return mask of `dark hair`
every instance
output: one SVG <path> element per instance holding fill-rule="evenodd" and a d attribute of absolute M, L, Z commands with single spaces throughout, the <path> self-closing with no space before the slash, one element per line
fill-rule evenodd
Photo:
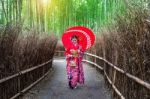
<path fill-rule="evenodd" d="M 75 38 L 78 39 L 78 36 L 74 35 L 71 37 L 71 40 Z"/>

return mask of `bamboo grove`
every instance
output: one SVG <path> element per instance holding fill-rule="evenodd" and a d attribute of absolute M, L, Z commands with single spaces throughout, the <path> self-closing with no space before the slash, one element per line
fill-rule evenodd
<path fill-rule="evenodd" d="M 29 28 L 33 28 L 40 31 L 46 31 L 50 32 L 50 31 L 54 32 L 59 35 L 60 34 L 64 31 L 67 27 L 77 25 L 82 25 L 87 26 L 95 30 L 96 31 L 100 29 L 99 27 L 101 27 L 111 22 L 113 22 L 113 18 L 116 12 L 121 13 L 125 10 L 124 0 L 0 0 L 0 24 L 13 23 L 23 22 L 24 26 L 25 27 Z"/>
<path fill-rule="evenodd" d="M 83 25 L 88 27 L 92 29 L 96 35 L 96 42 L 94 47 L 89 51 L 92 53 L 105 58 L 109 61 L 125 71 L 149 83 L 150 83 L 150 78 L 149 80 L 150 72 L 150 22 L 146 23 L 145 20 L 150 20 L 150 0 L 0 0 L 0 66 L 0 79 L 13 75 L 19 71 L 28 69 L 36 66 L 53 58 L 54 53 L 56 45 L 58 39 L 52 34 L 50 35 L 42 32 L 54 33 L 59 36 L 64 32 L 68 27 L 76 25 Z M 106 64 L 106 68 L 108 75 L 114 82 L 114 84 L 123 95 L 127 99 L 150 99 L 150 91 L 141 86 L 120 73 L 115 71 Z M 21 77 L 16 78 L 0 85 L 0 99 L 7 99 L 11 97 L 40 77 L 48 69 L 43 68 L 38 70 L 31 73 L 30 72 L 25 75 Z M 114 99 L 120 99 L 115 92 L 112 92 Z M 95 60 L 99 64 L 103 64 L 101 61 Z M 41 71 L 46 70 L 43 72 Z"/>

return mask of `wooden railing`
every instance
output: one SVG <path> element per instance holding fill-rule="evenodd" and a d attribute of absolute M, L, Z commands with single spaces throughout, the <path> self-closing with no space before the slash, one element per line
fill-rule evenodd
<path fill-rule="evenodd" d="M 52 63 L 52 59 L 50 59 L 50 60 L 37 66 L 35 66 L 31 68 L 24 70 L 20 71 L 17 73 L 2 79 L 0 79 L 0 87 L 1 89 L 0 88 L 1 91 L 5 91 L 4 93 L 0 93 L 0 99 L 14 99 L 21 95 L 32 87 L 44 78 L 51 70 Z M 16 88 L 12 88 L 10 89 L 12 90 L 8 89 L 10 88 L 6 89 L 5 86 L 9 86 L 10 84 L 10 87 L 12 87 L 12 86 Z M 13 93 L 12 95 L 12 91 L 14 91 Z M 32 79 L 29 78 L 32 77 Z M 22 81 L 25 80 L 27 81 Z M 28 79 L 25 79 L 26 78 Z"/>
<path fill-rule="evenodd" d="M 121 69 L 117 66 L 111 63 L 102 57 L 100 57 L 96 55 L 89 53 L 85 53 L 86 56 L 90 56 L 98 59 L 102 61 L 106 64 L 108 64 L 108 66 L 110 66 L 115 70 L 121 73 L 122 74 L 123 74 L 130 79 L 134 81 L 140 85 L 148 89 L 149 91 L 150 89 L 150 83 L 147 82 L 142 80 L 139 78 L 135 76 L 130 74 L 131 73 L 128 73 L 125 71 Z M 82 60 L 85 62 L 86 62 L 95 66 L 104 72 L 104 75 L 112 87 L 113 89 L 116 93 L 121 99 L 125 99 L 125 97 L 123 95 L 117 88 L 114 84 L 114 81 L 111 81 L 111 80 L 107 74 L 105 68 L 105 66 L 103 67 L 98 64 L 94 62 L 92 62 L 86 59 Z M 64 51 L 56 51 L 56 53 L 64 53 Z"/>

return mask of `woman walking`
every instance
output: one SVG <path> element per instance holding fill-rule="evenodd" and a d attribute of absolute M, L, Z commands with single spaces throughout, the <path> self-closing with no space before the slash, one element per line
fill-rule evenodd
<path fill-rule="evenodd" d="M 84 73 L 82 63 L 83 56 L 84 52 L 88 49 L 93 45 L 95 40 L 95 36 L 93 32 L 89 29 L 85 27 L 81 26 L 74 26 L 76 27 L 72 27 L 65 31 L 62 36 L 62 41 L 65 48 L 65 54 L 67 63 L 66 70 L 67 70 L 68 82 L 69 87 L 72 89 L 76 88 L 76 87 L 78 83 L 80 84 L 84 84 Z"/>
<path fill-rule="evenodd" d="M 66 50 L 65 54 L 67 62 L 67 68 L 66 66 L 67 71 L 68 81 L 69 87 L 72 89 L 76 88 L 77 84 L 77 83 L 84 84 L 84 75 L 82 63 L 83 54 L 84 52 L 81 47 L 78 43 L 78 37 L 74 35 L 74 36 L 71 37 L 72 45 L 68 48 Z"/>

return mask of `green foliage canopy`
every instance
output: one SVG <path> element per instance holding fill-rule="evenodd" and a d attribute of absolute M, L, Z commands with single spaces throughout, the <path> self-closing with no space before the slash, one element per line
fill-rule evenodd
<path fill-rule="evenodd" d="M 23 21 L 24 27 L 31 28 L 33 28 L 39 31 L 52 32 L 53 32 L 57 35 L 61 35 L 63 31 L 69 27 L 77 25 L 83 25 L 88 27 L 92 29 L 97 33 L 101 28 L 115 22 L 114 17 L 119 14 L 119 15 L 124 13 L 125 9 L 125 1 L 127 0 L 0 0 L 0 25 L 4 25 L 9 22 L 17 24 Z M 139 4 L 141 0 L 138 0 Z M 136 0 L 131 0 L 134 1 L 138 1 Z"/>

